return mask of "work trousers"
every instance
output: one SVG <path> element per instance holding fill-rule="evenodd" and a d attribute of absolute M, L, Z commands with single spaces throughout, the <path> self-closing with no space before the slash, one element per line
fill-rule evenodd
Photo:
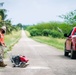
<path fill-rule="evenodd" d="M 0 56 L 3 60 L 4 56 L 4 47 L 2 46 L 0 46 Z"/>

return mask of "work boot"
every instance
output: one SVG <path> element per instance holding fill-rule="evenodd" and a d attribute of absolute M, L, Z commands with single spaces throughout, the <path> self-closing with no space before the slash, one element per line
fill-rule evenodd
<path fill-rule="evenodd" d="M 8 65 L 3 63 L 5 62 L 0 62 L 0 67 L 4 67 Z"/>

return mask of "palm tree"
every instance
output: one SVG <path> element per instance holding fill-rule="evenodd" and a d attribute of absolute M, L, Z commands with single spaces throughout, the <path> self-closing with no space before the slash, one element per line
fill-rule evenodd
<path fill-rule="evenodd" d="M 7 15 L 6 14 L 6 9 L 0 9 L 0 15 L 2 20 L 4 21 L 4 19 L 5 19 Z"/>
<path fill-rule="evenodd" d="M 5 21 L 4 21 L 7 16 L 6 13 L 6 9 L 0 9 L 0 28 L 3 24 L 4 26 Z"/>

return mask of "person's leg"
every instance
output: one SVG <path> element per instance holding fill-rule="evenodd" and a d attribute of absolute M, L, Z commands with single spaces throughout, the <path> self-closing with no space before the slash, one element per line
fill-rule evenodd
<path fill-rule="evenodd" d="M 3 59 L 4 57 L 4 48 L 5 47 L 1 46 L 1 55 Z"/>
<path fill-rule="evenodd" d="M 0 48 L 0 67 L 4 67 L 8 65 L 4 64 L 3 60 L 4 54 L 4 49 L 1 45 Z"/>
<path fill-rule="evenodd" d="M 4 61 L 3 60 L 2 53 L 2 47 L 0 45 L 0 62 Z"/>
<path fill-rule="evenodd" d="M 3 60 L 2 55 L 2 47 L 0 45 L 0 67 L 2 67 L 3 63 L 2 65 Z"/>

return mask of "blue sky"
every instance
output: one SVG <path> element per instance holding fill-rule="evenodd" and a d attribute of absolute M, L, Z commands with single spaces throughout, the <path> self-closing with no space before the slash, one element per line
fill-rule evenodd
<path fill-rule="evenodd" d="M 57 21 L 62 21 L 62 19 L 57 16 L 64 14 L 65 14 L 76 9 L 76 0 L 0 0 L 0 2 L 5 2 L 3 8 L 7 9 L 8 11 L 7 10 L 8 17 L 7 18 L 11 19 L 13 24 L 21 23 L 24 24 L 34 24 L 42 22 Z"/>

